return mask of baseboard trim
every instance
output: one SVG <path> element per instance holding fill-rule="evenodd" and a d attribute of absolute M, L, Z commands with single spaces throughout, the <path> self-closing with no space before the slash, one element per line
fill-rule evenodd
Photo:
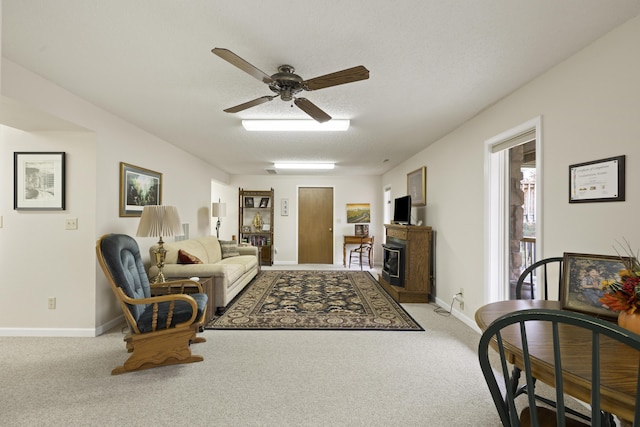
<path fill-rule="evenodd" d="M 95 337 L 95 329 L 86 328 L 0 328 L 0 336 L 17 337 Z"/>
<path fill-rule="evenodd" d="M 94 329 L 90 328 L 0 328 L 0 336 L 7 337 L 96 337 L 125 322 L 122 315 Z"/>
<path fill-rule="evenodd" d="M 450 303 L 445 302 L 439 298 L 436 298 L 435 302 L 441 307 L 447 311 L 451 308 L 451 314 L 457 318 L 472 329 L 479 333 L 481 333 L 480 329 L 477 325 L 474 319 L 472 319 L 467 316 L 462 312 L 456 309 L 451 307 Z"/>

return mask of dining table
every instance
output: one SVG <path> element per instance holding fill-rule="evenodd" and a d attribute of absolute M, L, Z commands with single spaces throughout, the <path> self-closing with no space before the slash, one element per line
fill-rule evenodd
<path fill-rule="evenodd" d="M 626 425 L 629 420 L 634 420 L 635 409 L 636 389 L 640 356 L 639 352 L 605 336 L 600 336 L 601 372 L 601 410 L 618 416 Z M 591 354 L 592 336 L 590 330 L 574 326 L 561 324 L 559 328 L 564 392 L 584 402 L 591 402 Z M 535 378 L 553 387 L 554 383 L 554 356 L 551 325 L 536 322 L 527 326 L 527 337 L 531 359 L 532 373 Z M 509 300 L 490 303 L 479 308 L 474 315 L 479 328 L 483 331 L 495 320 L 506 314 L 521 310 L 532 309 L 540 309 L 563 310 L 560 301 L 534 300 Z M 501 332 L 508 361 L 523 370 L 523 357 L 518 325 L 511 325 Z"/>

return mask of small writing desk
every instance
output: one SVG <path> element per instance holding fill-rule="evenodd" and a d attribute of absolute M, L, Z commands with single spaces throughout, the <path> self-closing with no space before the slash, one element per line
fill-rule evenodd
<path fill-rule="evenodd" d="M 601 406 L 602 410 L 616 415 L 625 420 L 633 420 L 635 409 L 636 381 L 638 369 L 638 352 L 608 338 L 602 336 L 600 345 L 607 350 L 601 352 Z M 567 325 L 559 325 L 563 358 L 563 380 L 565 393 L 585 402 L 590 402 L 591 384 L 591 331 Z M 550 327 L 527 331 L 532 370 L 538 380 L 552 386 L 554 382 L 553 357 L 552 332 Z M 538 308 L 561 310 L 560 301 L 532 300 L 511 300 L 491 303 L 479 308 L 475 315 L 476 322 L 483 331 L 496 319 L 505 314 L 520 310 Z M 522 369 L 523 365 L 518 331 L 516 327 L 514 335 L 509 332 L 502 335 L 506 351 L 513 364 Z"/>
<path fill-rule="evenodd" d="M 346 236 L 345 234 L 343 245 L 343 266 L 346 267 L 346 251 L 347 245 L 360 245 L 364 243 L 367 243 L 372 245 L 371 253 L 369 259 L 369 265 L 371 269 L 373 267 L 374 245 L 374 236 Z"/>

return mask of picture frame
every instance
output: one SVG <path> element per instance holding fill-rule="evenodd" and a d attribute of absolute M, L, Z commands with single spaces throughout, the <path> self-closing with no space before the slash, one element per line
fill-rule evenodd
<path fill-rule="evenodd" d="M 254 206 L 254 198 L 252 197 L 244 197 L 244 207 L 247 208 L 253 208 Z"/>
<path fill-rule="evenodd" d="M 575 164 L 569 166 L 569 203 L 606 202 L 621 201 L 625 201 L 625 165 L 626 155 L 612 157 L 598 160 Z"/>
<path fill-rule="evenodd" d="M 120 162 L 120 217 L 140 217 L 144 206 L 149 205 L 162 205 L 162 173 L 123 162 Z"/>
<path fill-rule="evenodd" d="M 363 237 L 369 235 L 369 225 L 365 224 L 358 224 L 356 225 L 355 226 L 355 236 Z"/>
<path fill-rule="evenodd" d="M 618 256 L 600 255 L 573 253 L 564 253 L 563 262 L 563 273 L 560 292 L 561 308 L 584 313 L 597 317 L 615 320 L 619 313 L 608 308 L 597 300 L 603 295 L 602 286 L 602 280 L 619 280 L 618 272 L 625 268 L 625 262 L 629 262 L 630 258 Z"/>
<path fill-rule="evenodd" d="M 261 198 L 259 206 L 261 208 L 266 208 L 268 207 L 269 199 L 268 197 L 265 197 Z"/>
<path fill-rule="evenodd" d="M 411 196 L 411 206 L 426 206 L 426 167 L 424 166 L 420 168 L 407 174 L 407 194 Z"/>
<path fill-rule="evenodd" d="M 242 227 L 243 234 L 244 233 L 251 233 L 251 226 L 246 225 Z"/>
<path fill-rule="evenodd" d="M 346 205 L 347 223 L 370 223 L 370 203 L 349 203 Z"/>
<path fill-rule="evenodd" d="M 65 201 L 66 171 L 65 152 L 14 152 L 14 210 L 65 210 Z"/>

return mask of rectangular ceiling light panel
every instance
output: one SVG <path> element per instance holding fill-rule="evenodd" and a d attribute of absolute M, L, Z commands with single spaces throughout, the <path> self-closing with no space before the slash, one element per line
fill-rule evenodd
<path fill-rule="evenodd" d="M 242 120 L 243 127 L 248 131 L 345 131 L 349 128 L 350 120 L 333 119 L 324 123 L 320 123 L 314 120 Z"/>

